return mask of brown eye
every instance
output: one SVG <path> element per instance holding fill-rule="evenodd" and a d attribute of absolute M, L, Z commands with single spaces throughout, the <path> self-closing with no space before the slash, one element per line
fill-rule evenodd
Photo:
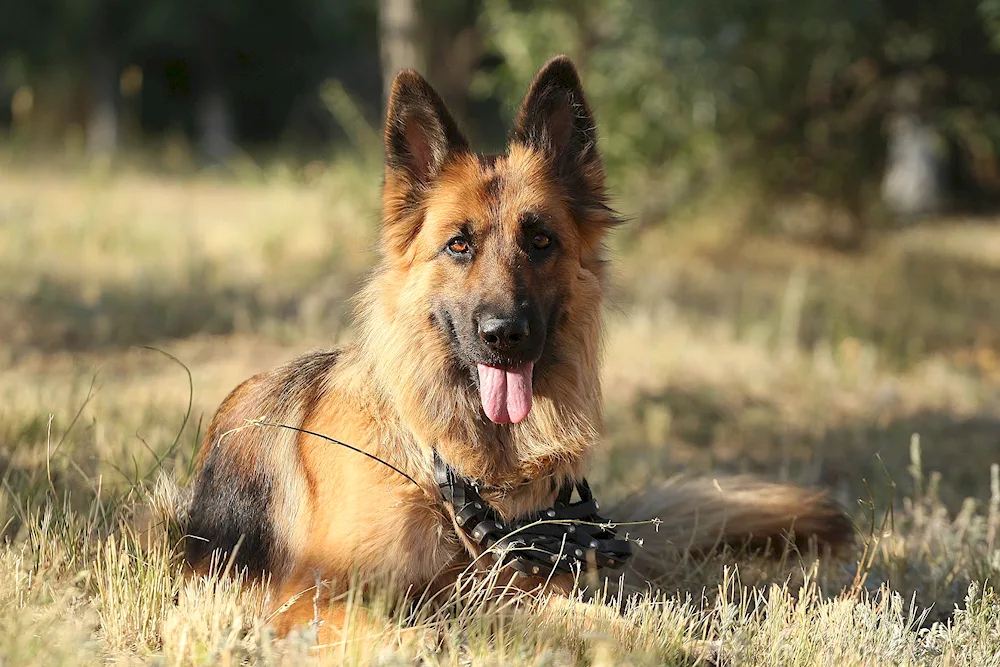
<path fill-rule="evenodd" d="M 533 239 L 533 244 L 536 249 L 542 250 L 548 248 L 551 242 L 550 238 L 543 233 L 538 232 L 540 233 L 536 233 Z"/>
<path fill-rule="evenodd" d="M 468 252 L 470 248 L 469 243 L 464 239 L 460 237 L 456 237 L 449 242 L 447 247 L 450 252 L 457 255 L 464 254 Z"/>

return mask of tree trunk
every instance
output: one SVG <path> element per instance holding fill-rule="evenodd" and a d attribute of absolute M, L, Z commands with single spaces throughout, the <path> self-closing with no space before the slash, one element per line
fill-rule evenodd
<path fill-rule="evenodd" d="M 889 115 L 886 165 L 881 186 L 882 201 L 890 213 L 903 223 L 912 223 L 922 218 L 939 212 L 942 207 L 942 176 L 944 161 L 939 138 L 931 125 L 925 121 L 921 112 L 922 96 L 919 82 L 904 77 L 897 83 L 893 97 L 893 110 Z"/>
<path fill-rule="evenodd" d="M 110 155 L 116 151 L 118 145 L 119 129 L 118 88 L 119 81 L 118 70 L 109 21 L 107 4 L 101 1 L 95 12 L 95 21 L 93 58 L 91 63 L 88 94 L 89 106 L 86 121 L 86 142 L 88 154 L 92 156 Z"/>
<path fill-rule="evenodd" d="M 224 163 L 231 159 L 235 152 L 234 127 L 232 106 L 220 80 L 216 79 L 206 82 L 206 87 L 201 94 L 197 112 L 199 132 L 198 146 L 201 153 L 209 162 Z"/>
<path fill-rule="evenodd" d="M 236 152 L 235 127 L 232 105 L 227 89 L 224 69 L 219 47 L 220 22 L 211 11 L 203 7 L 200 11 L 199 40 L 199 63 L 201 84 L 198 88 L 199 97 L 196 110 L 196 118 L 198 137 L 198 147 L 202 157 L 212 163 L 227 163 Z"/>
<path fill-rule="evenodd" d="M 387 105 L 393 79 L 401 69 L 412 68 L 426 75 L 426 66 L 423 49 L 420 43 L 420 13 L 418 5 L 419 0 L 379 0 L 379 35 L 383 82 L 383 103 Z"/>

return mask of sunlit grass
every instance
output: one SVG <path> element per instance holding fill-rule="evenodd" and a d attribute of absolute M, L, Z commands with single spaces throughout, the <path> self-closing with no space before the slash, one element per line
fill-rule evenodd
<path fill-rule="evenodd" d="M 110 506 L 95 498 L 88 509 L 79 513 L 48 496 L 36 505 L 16 508 L 24 523 L 0 556 L 0 625 L 5 631 L 0 653 L 10 664 L 74 664 L 103 661 L 111 657 L 151 660 L 159 656 L 169 664 L 252 664 L 311 659 L 323 664 L 395 664 L 420 659 L 433 664 L 692 664 L 709 654 L 722 656 L 732 664 L 760 665 L 991 664 L 1000 656 L 1000 600 L 988 582 L 997 575 L 996 553 L 990 544 L 998 522 L 975 512 L 954 519 L 931 497 L 909 498 L 894 527 L 867 536 L 872 560 L 845 566 L 820 561 L 788 566 L 782 579 L 773 563 L 723 555 L 678 563 L 712 586 L 641 596 L 628 600 L 622 615 L 584 613 L 569 605 L 546 610 L 543 599 L 495 605 L 474 586 L 442 604 L 400 609 L 385 600 L 366 606 L 365 621 L 349 626 L 346 638 L 316 650 L 314 630 L 309 629 L 278 642 L 266 626 L 260 590 L 228 575 L 183 581 L 172 527 L 155 522 L 140 535 L 121 521 L 136 500 L 153 501 L 147 494 Z"/>
<path fill-rule="evenodd" d="M 377 170 L 343 165 L 220 177 L 153 176 L 147 173 L 86 173 L 0 166 L 0 389 L 0 660 L 5 664 L 95 664 L 120 659 L 172 664 L 405 664 L 692 664 L 712 650 L 741 665 L 1000 664 L 1000 600 L 992 588 L 1000 572 L 1000 481 L 997 474 L 1000 370 L 989 334 L 996 311 L 983 306 L 998 283 L 986 269 L 971 271 L 926 259 L 945 246 L 952 262 L 964 243 L 936 244 L 925 232 L 887 243 L 868 257 L 847 259 L 760 238 L 731 247 L 728 233 L 625 232 L 613 241 L 617 278 L 604 369 L 608 447 L 597 455 L 591 476 L 605 507 L 632 488 L 687 470 L 758 473 L 829 487 L 855 517 L 863 543 L 842 561 L 795 556 L 776 563 L 734 554 L 665 561 L 660 591 L 631 600 L 621 616 L 486 605 L 475 594 L 405 614 L 385 600 L 359 638 L 316 652 L 309 633 L 277 642 L 266 626 L 260 591 L 227 577 L 182 581 L 177 528 L 145 510 L 170 505 L 162 478 L 185 484 L 201 426 L 227 392 L 243 379 L 317 345 L 331 345 L 350 337 L 348 298 L 373 262 L 379 179 Z M 992 246 L 977 235 L 977 263 Z M 164 349 L 183 362 L 183 366 L 144 345 Z M 957 240 L 964 231 L 936 231 Z"/>

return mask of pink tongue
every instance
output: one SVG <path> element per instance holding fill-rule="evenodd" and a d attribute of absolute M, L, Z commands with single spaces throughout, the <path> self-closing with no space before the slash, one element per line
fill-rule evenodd
<path fill-rule="evenodd" d="M 532 381 L 533 363 L 528 363 L 521 366 L 507 370 L 482 364 L 478 365 L 481 399 L 483 409 L 490 420 L 499 424 L 510 422 L 517 423 L 523 420 L 530 411 L 532 403 Z"/>

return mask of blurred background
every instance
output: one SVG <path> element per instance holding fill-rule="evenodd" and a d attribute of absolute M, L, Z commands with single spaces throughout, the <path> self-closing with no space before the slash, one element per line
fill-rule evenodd
<path fill-rule="evenodd" d="M 989 497 L 990 465 L 1000 459 L 1000 228 L 997 223 L 1000 188 L 1000 3 L 996 0 L 784 0 L 288 0 L 278 3 L 243 0 L 40 0 L 0 4 L 0 463 L 25 494 L 54 479 L 85 493 L 134 483 L 161 466 L 186 471 L 203 420 L 237 382 L 311 347 L 350 340 L 350 298 L 373 263 L 381 173 L 380 121 L 388 84 L 399 69 L 414 66 L 435 85 L 479 150 L 500 149 L 517 105 L 536 69 L 553 54 L 567 53 L 578 63 L 597 119 L 615 205 L 630 221 L 611 241 L 616 268 L 605 369 L 608 447 L 597 464 L 597 482 L 610 486 L 640 483 L 682 470 L 753 472 L 832 487 L 850 508 L 861 498 L 891 498 L 895 484 L 922 478 L 921 466 L 942 473 L 935 487 L 950 506 Z M 168 351 L 188 367 L 192 382 L 178 364 L 144 346 Z"/>
<path fill-rule="evenodd" d="M 0 124 L 16 147 L 46 145 L 91 155 L 173 148 L 172 159 L 225 162 L 240 154 L 326 159 L 332 152 L 359 148 L 357 121 L 377 126 L 388 81 L 402 67 L 415 67 L 432 80 L 470 135 L 487 150 L 501 145 L 510 114 L 536 66 L 557 51 L 574 56 L 585 71 L 588 91 L 600 116 L 604 150 L 615 180 L 640 194 L 633 204 L 641 221 L 657 222 L 675 207 L 699 198 L 723 183 L 755 188 L 758 224 L 774 223 L 773 201 L 828 205 L 811 231 L 829 242 L 853 246 L 888 214 L 905 221 L 948 210 L 979 211 L 996 203 L 1000 180 L 994 152 L 999 137 L 1000 4 L 993 0 L 961 0 L 955 3 L 854 0 L 845 3 L 617 0 L 536 2 L 529 0 L 289 0 L 280 4 L 227 0 L 198 3 L 121 0 L 41 0 L 35 3 L 7 3 L 0 11 Z"/>

